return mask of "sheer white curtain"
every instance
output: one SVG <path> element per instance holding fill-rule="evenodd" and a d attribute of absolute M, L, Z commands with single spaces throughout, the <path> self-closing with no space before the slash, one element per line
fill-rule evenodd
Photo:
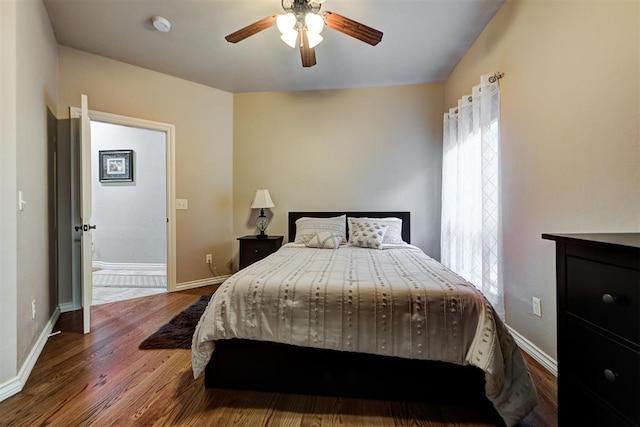
<path fill-rule="evenodd" d="M 499 315 L 504 319 L 504 302 L 502 276 L 502 247 L 500 161 L 500 96 L 498 80 L 493 74 L 481 76 L 480 85 L 473 87 L 471 95 L 467 95 L 458 101 L 458 106 L 444 115 L 441 250 L 442 263 L 475 285 L 490 301 Z"/>

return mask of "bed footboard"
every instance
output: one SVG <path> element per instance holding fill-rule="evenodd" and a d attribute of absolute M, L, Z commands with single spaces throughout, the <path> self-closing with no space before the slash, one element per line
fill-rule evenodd
<path fill-rule="evenodd" d="M 479 368 L 434 361 L 424 361 L 375 355 L 300 347 L 283 344 L 235 339 L 218 341 L 213 355 L 205 371 L 205 386 L 211 388 L 222 388 L 377 399 L 460 404 L 487 405 L 494 409 L 484 393 L 484 374 Z"/>

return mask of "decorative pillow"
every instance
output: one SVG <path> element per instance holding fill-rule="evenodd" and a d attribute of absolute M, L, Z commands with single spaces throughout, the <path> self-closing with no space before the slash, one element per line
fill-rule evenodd
<path fill-rule="evenodd" d="M 304 244 L 308 247 L 314 248 L 329 249 L 338 249 L 342 241 L 342 237 L 339 235 L 329 231 L 320 231 L 307 242 Z"/>
<path fill-rule="evenodd" d="M 377 249 L 381 249 L 385 234 L 388 231 L 389 227 L 385 225 L 381 225 L 373 222 L 365 221 L 361 222 L 354 222 L 350 224 L 351 230 L 351 237 L 349 241 L 351 245 L 368 248 Z"/>
<path fill-rule="evenodd" d="M 388 230 L 385 234 L 383 242 L 385 244 L 406 244 L 402 238 L 402 219 L 394 217 L 380 218 L 371 218 L 363 217 L 359 218 L 353 217 L 349 217 L 349 241 L 352 233 L 352 223 L 365 222 L 373 222 L 378 224 L 387 226 Z"/>
<path fill-rule="evenodd" d="M 311 217 L 303 217 L 296 220 L 296 233 L 294 243 L 300 243 L 305 244 L 312 238 L 320 232 L 327 231 L 331 232 L 337 235 L 342 239 L 341 243 L 346 243 L 346 215 L 342 215 L 340 216 L 327 218 Z"/>

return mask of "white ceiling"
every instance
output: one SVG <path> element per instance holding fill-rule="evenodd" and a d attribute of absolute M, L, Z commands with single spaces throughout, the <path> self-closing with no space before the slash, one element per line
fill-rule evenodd
<path fill-rule="evenodd" d="M 322 9 L 332 11 L 384 32 L 383 40 L 374 47 L 329 28 L 323 30 L 324 41 L 316 47 L 317 66 L 302 68 L 299 50 L 290 48 L 280 40 L 277 28 L 272 27 L 235 44 L 227 43 L 224 36 L 267 16 L 283 12 L 280 0 L 43 0 L 59 44 L 164 73 L 230 92 L 281 91 L 385 86 L 444 81 L 505 0 L 326 0 Z M 168 34 L 153 30 L 150 18 L 155 15 L 164 16 L 172 22 L 172 29 Z"/>

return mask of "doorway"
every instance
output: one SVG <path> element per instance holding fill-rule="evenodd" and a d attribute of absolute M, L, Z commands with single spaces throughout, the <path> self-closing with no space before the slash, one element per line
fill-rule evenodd
<path fill-rule="evenodd" d="M 78 188 L 80 174 L 74 172 L 82 161 L 90 161 L 93 212 L 89 222 L 97 227 L 90 232 L 97 239 L 91 250 L 92 270 L 110 277 L 101 277 L 96 280 L 95 293 L 91 291 L 93 305 L 155 293 L 175 290 L 175 207 L 174 148 L 175 130 L 174 125 L 89 110 L 91 137 L 91 160 L 78 158 L 78 137 L 71 136 L 72 151 L 77 160 L 71 174 L 75 194 L 79 194 Z M 111 153 L 115 150 L 131 152 L 130 165 L 133 169 L 131 180 L 99 180 L 100 152 Z M 82 291 L 80 244 L 79 236 L 74 236 L 74 246 L 72 252 L 72 282 L 74 307 L 80 308 Z M 81 196 L 76 196 L 74 203 L 74 223 L 80 223 L 78 215 Z M 71 119 L 80 117 L 79 109 L 71 107 Z"/>
<path fill-rule="evenodd" d="M 92 277 L 93 281 L 92 306 L 160 293 L 167 291 L 166 186 L 166 135 L 161 131 L 92 120 L 90 125 L 92 150 L 91 170 L 98 172 L 92 176 L 92 223 L 101 225 L 93 231 L 92 264 Z"/>

